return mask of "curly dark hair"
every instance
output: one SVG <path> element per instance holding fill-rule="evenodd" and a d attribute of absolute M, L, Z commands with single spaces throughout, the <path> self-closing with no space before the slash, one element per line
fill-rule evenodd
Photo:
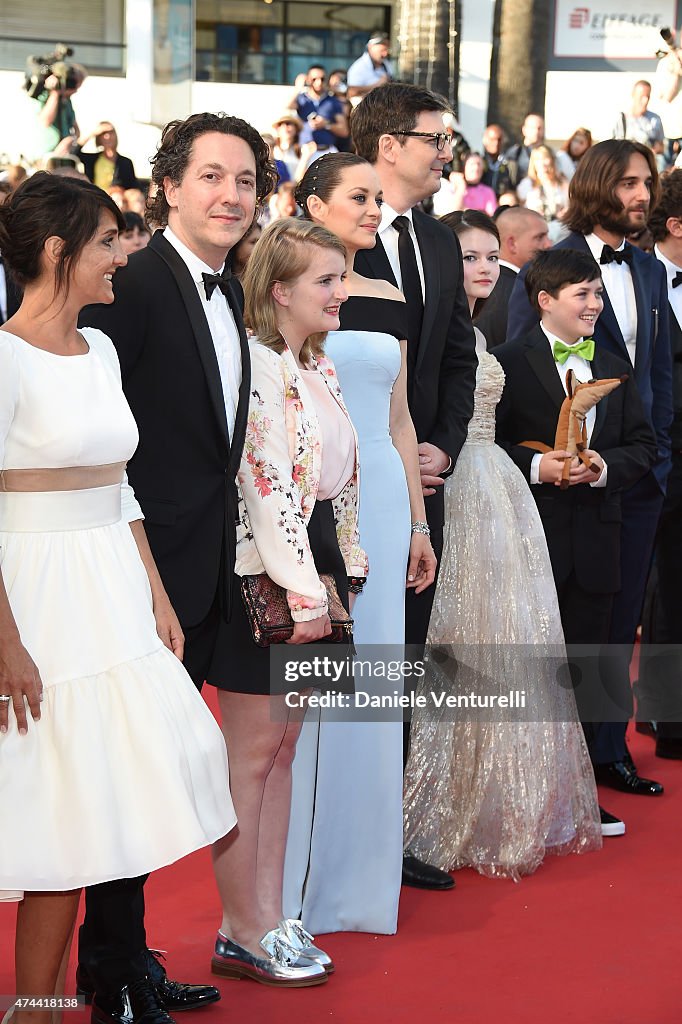
<path fill-rule="evenodd" d="M 278 172 L 270 157 L 269 148 L 255 129 L 243 119 L 223 113 L 211 113 L 205 112 L 191 115 L 187 119 L 170 121 L 164 128 L 158 149 L 152 160 L 152 180 L 156 187 L 154 195 L 148 198 L 146 206 L 148 220 L 156 225 L 163 227 L 167 224 L 169 209 L 163 186 L 165 177 L 178 186 L 182 180 L 190 160 L 194 141 L 204 134 L 216 132 L 241 138 L 248 144 L 254 154 L 256 165 L 256 188 L 257 208 L 261 207 L 266 199 L 275 189 L 278 179 Z"/>
<path fill-rule="evenodd" d="M 423 112 L 435 111 L 450 112 L 451 107 L 445 98 L 427 89 L 412 84 L 388 83 L 370 91 L 351 112 L 350 121 L 352 139 L 356 153 L 372 163 L 376 163 L 378 156 L 378 142 L 382 135 L 414 130 L 419 116 Z"/>
<path fill-rule="evenodd" d="M 664 240 L 668 233 L 667 222 L 669 218 L 677 218 L 682 219 L 682 169 L 674 169 L 661 178 L 661 188 L 659 201 L 649 219 L 649 227 L 655 243 Z"/>
<path fill-rule="evenodd" d="M 308 168 L 295 190 L 295 197 L 297 204 L 301 207 L 304 217 L 310 219 L 307 203 L 310 195 L 317 195 L 323 202 L 328 203 L 331 196 L 340 181 L 345 169 L 350 167 L 369 163 L 364 158 L 352 153 L 327 153 L 315 160 Z"/>
<path fill-rule="evenodd" d="M 651 207 L 656 207 L 660 189 L 659 178 L 654 155 L 648 147 L 633 141 L 610 139 L 599 143 L 589 148 L 582 157 L 569 184 L 569 205 L 563 221 L 571 231 L 589 235 L 597 224 L 606 225 L 618 220 L 623 215 L 623 206 L 616 194 L 616 189 L 625 172 L 631 157 L 636 154 L 643 156 L 649 167 L 651 175 Z"/>
<path fill-rule="evenodd" d="M 107 193 L 88 181 L 70 177 L 57 176 L 42 170 L 23 181 L 0 207 L 0 251 L 14 279 L 22 288 L 38 279 L 42 272 L 41 259 L 46 240 L 53 235 L 64 240 L 55 269 L 54 295 L 68 288 L 70 276 L 84 249 L 97 232 L 102 212 L 109 212 L 113 218 L 119 231 L 125 230 L 125 223 L 122 213 Z"/>

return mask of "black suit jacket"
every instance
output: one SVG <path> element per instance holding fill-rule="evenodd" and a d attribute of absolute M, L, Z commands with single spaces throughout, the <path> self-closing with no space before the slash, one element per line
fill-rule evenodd
<path fill-rule="evenodd" d="M 408 402 L 418 441 L 431 443 L 446 452 L 454 465 L 466 437 L 468 423 L 472 414 L 476 371 L 475 340 L 462 280 L 462 258 L 458 241 L 451 230 L 415 208 L 413 220 L 424 269 L 425 299 L 420 339 L 408 339 L 407 378 Z M 358 251 L 355 262 L 355 270 L 365 277 L 385 280 L 397 284 L 383 245 L 378 237 L 375 249 Z M 425 500 L 430 524 L 437 527 L 443 524 L 443 489 L 439 488 L 436 494 Z"/>
<path fill-rule="evenodd" d="M 198 292 L 184 261 L 158 230 L 147 248 L 131 256 L 127 265 L 114 276 L 115 301 L 112 305 L 87 307 L 80 323 L 100 328 L 112 338 L 119 356 L 124 390 L 140 431 L 140 444 L 128 467 L 128 475 L 142 508 L 150 544 L 169 596 L 183 626 L 195 625 L 205 617 L 219 588 L 224 616 L 229 616 L 235 553 L 235 526 L 237 514 L 236 477 L 245 435 L 250 377 L 248 345 L 242 319 L 243 298 L 239 282 L 233 282 L 231 294 L 227 296 L 240 334 L 242 376 L 234 432 L 230 443 L 223 395 L 215 349 Z"/>
<path fill-rule="evenodd" d="M 139 183 L 135 174 L 134 166 L 131 159 L 117 153 L 114 163 L 114 170 L 112 182 L 112 186 L 119 186 L 125 189 L 132 188 L 139 188 Z M 77 155 L 83 165 L 84 171 L 90 181 L 94 183 L 95 164 L 102 151 L 92 153 L 78 151 Z"/>
<path fill-rule="evenodd" d="M 544 527 L 556 583 L 563 583 L 573 571 L 582 589 L 595 593 L 613 593 L 620 588 L 621 491 L 633 485 L 646 474 L 656 459 L 656 442 L 632 377 L 630 364 L 597 346 L 591 368 L 595 379 L 616 377 L 629 373 L 629 378 L 597 405 L 595 422 L 589 445 L 602 456 L 608 467 L 606 488 L 593 488 L 587 484 L 575 485 L 564 492 L 552 484 L 539 484 L 531 487 Z M 495 353 L 505 372 L 506 383 L 497 411 L 497 441 L 510 455 L 530 483 L 530 469 L 535 451 L 521 446 L 522 441 L 540 441 L 553 448 L 559 412 L 565 396 L 547 338 L 540 327 L 536 327 L 524 337 L 500 346 Z"/>
<path fill-rule="evenodd" d="M 517 276 L 517 272 L 505 266 L 501 266 L 498 280 L 491 294 L 485 302 L 480 314 L 474 318 L 474 322 L 486 338 L 487 349 L 490 350 L 505 342 L 507 335 L 507 317 L 509 301 Z"/>
<path fill-rule="evenodd" d="M 11 275 L 7 270 L 0 256 L 0 273 L 4 277 L 6 289 L 6 316 L 3 320 L 2 311 L 0 309 L 0 325 L 11 318 L 17 312 L 22 300 L 22 295 L 21 291 L 15 283 Z"/>
<path fill-rule="evenodd" d="M 660 488 L 663 492 L 671 464 L 670 426 L 672 419 L 672 363 L 666 274 L 662 264 L 652 256 L 626 243 L 633 253 L 632 273 L 637 307 L 636 355 L 634 376 L 645 411 L 654 429 L 658 445 L 658 457 L 653 471 Z M 527 264 L 520 272 L 514 287 L 509 305 L 507 334 L 510 341 L 526 334 L 539 320 L 529 301 L 524 286 Z M 633 373 L 628 352 L 606 289 L 604 293 L 604 308 L 595 326 L 594 338 L 599 348 L 610 352 L 629 362 L 629 372 Z M 572 233 L 556 244 L 555 248 L 568 248 L 590 253 L 584 234 Z"/>

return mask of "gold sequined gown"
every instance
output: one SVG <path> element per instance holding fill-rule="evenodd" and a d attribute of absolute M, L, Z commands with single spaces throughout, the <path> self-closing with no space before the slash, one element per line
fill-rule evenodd
<path fill-rule="evenodd" d="M 507 721 L 475 721 L 469 712 L 436 707 L 430 694 L 454 690 L 453 675 L 445 672 L 441 661 L 427 655 L 427 671 L 416 692 L 427 697 L 425 709 L 415 708 L 404 790 L 404 846 L 420 859 L 446 870 L 469 866 L 488 876 L 519 878 L 536 870 L 547 853 L 585 852 L 601 847 L 601 832 L 595 784 L 572 691 L 556 684 L 556 659 L 526 656 L 527 650 L 563 655 L 563 634 L 548 552 L 536 505 L 524 477 L 506 453 L 495 444 L 495 409 L 504 388 L 504 372 L 493 355 L 480 352 L 474 411 L 467 438 L 452 475 L 446 482 L 444 547 L 428 639 L 430 651 L 433 645 L 466 645 L 466 665 L 458 659 L 457 692 L 467 692 L 483 676 L 506 693 L 521 674 L 528 712 L 524 720 L 507 711 Z"/>

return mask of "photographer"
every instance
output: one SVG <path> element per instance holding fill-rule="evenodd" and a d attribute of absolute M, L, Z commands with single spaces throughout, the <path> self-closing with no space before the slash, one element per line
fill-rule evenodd
<path fill-rule="evenodd" d="M 675 32 L 663 28 L 660 33 L 670 50 L 658 62 L 655 80 L 655 93 L 657 100 L 657 108 L 662 121 L 665 137 L 665 160 L 668 165 L 672 165 L 680 148 L 682 137 L 682 50 L 676 46 Z"/>
<path fill-rule="evenodd" d="M 42 154 L 55 151 L 59 153 L 69 153 L 79 133 L 77 122 L 71 99 L 81 86 L 88 73 L 81 65 L 60 62 L 54 64 L 45 79 L 42 91 L 36 94 L 29 93 L 37 107 L 38 136 L 37 147 Z"/>
<path fill-rule="evenodd" d="M 328 89 L 326 72 L 324 68 L 318 65 L 313 65 L 308 70 L 305 89 L 297 95 L 292 105 L 303 124 L 299 139 L 302 145 L 315 142 L 317 151 L 332 150 L 336 148 L 339 139 L 347 139 L 349 134 L 348 120 L 342 102 Z"/>

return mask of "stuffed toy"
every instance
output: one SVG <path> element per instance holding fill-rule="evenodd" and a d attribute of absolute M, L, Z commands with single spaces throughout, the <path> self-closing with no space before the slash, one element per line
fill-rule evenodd
<path fill-rule="evenodd" d="M 542 453 L 560 450 L 566 451 L 570 454 L 565 460 L 560 486 L 562 490 L 568 489 L 571 462 L 575 456 L 595 473 L 599 471 L 599 467 L 591 462 L 585 451 L 588 447 L 587 438 L 586 417 L 589 410 L 596 406 L 601 399 L 609 394 L 628 378 L 627 374 L 617 378 L 594 380 L 583 383 L 579 382 L 573 370 L 569 370 L 566 375 L 566 384 L 567 396 L 561 406 L 553 449 L 542 442 L 534 441 L 525 441 L 520 444 Z"/>

